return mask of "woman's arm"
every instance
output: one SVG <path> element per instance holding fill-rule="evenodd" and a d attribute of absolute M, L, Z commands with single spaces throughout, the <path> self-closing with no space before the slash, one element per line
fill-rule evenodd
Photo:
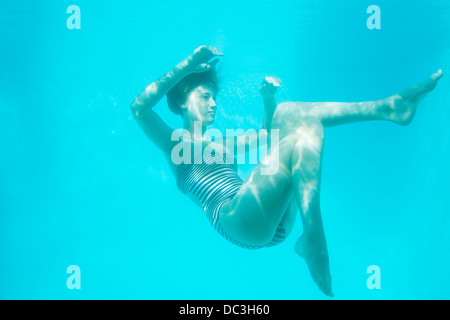
<path fill-rule="evenodd" d="M 281 79 L 274 77 L 265 77 L 261 86 L 260 93 L 263 97 L 264 109 L 264 114 L 263 123 L 261 129 L 254 131 L 250 134 L 245 134 L 229 138 L 234 138 L 235 154 L 238 154 L 242 150 L 248 152 L 256 148 L 262 147 L 266 144 L 270 147 L 270 138 L 271 122 L 277 105 L 275 97 L 276 92 L 281 83 Z"/>
<path fill-rule="evenodd" d="M 214 67 L 215 62 L 208 63 L 209 60 L 215 56 L 223 55 L 217 49 L 205 46 L 201 46 L 194 51 L 190 56 L 181 62 L 172 70 L 151 84 L 135 98 L 130 107 L 132 113 L 138 123 L 144 132 L 149 138 L 156 145 L 169 157 L 172 149 L 171 138 L 173 130 L 152 109 L 167 93 L 171 89 L 182 79 L 186 76 L 192 73 L 206 71 Z"/>
<path fill-rule="evenodd" d="M 268 149 L 270 149 L 271 141 L 271 126 L 273 115 L 277 106 L 275 98 L 275 94 L 278 88 L 281 84 L 281 79 L 274 77 L 265 77 L 263 81 L 262 86 L 260 92 L 263 98 L 264 106 L 264 113 L 263 126 L 262 128 L 266 130 L 267 136 L 268 137 L 264 140 L 268 142 L 267 143 Z"/>
<path fill-rule="evenodd" d="M 164 96 L 171 89 L 178 83 L 181 79 L 190 74 L 188 68 L 189 62 L 188 58 L 181 62 L 172 70 L 168 72 L 168 73 L 152 83 L 148 86 L 137 96 L 133 102 L 130 107 L 132 112 L 135 117 L 142 117 L 145 113 L 153 108 Z"/>
<path fill-rule="evenodd" d="M 263 124 L 262 128 L 270 132 L 272 119 L 277 105 L 275 98 L 275 94 L 277 90 L 281 83 L 281 79 L 274 77 L 265 77 L 260 90 L 260 94 L 262 95 L 264 104 L 264 115 Z"/>

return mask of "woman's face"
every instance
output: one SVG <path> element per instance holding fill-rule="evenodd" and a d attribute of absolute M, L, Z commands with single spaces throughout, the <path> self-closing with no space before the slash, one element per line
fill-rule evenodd
<path fill-rule="evenodd" d="M 189 120 L 189 123 L 196 121 L 202 121 L 202 126 L 206 126 L 210 125 L 214 122 L 217 108 L 215 101 L 215 93 L 209 86 L 205 85 L 200 85 L 194 89 L 188 94 L 186 103 L 182 107 L 184 110 L 184 116 L 186 120 Z"/>

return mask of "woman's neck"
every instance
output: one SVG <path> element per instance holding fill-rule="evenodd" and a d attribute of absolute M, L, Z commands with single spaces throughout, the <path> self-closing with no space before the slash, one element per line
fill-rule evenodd
<path fill-rule="evenodd" d="M 207 128 L 206 126 L 203 126 L 201 121 L 186 121 L 185 119 L 184 123 L 183 128 L 189 132 L 193 140 L 196 139 L 203 139 Z"/>

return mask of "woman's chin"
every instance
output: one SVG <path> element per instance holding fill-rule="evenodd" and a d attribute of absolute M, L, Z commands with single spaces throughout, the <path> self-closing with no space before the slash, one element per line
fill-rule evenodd
<path fill-rule="evenodd" d="M 207 117 L 209 118 L 205 119 L 204 124 L 206 126 L 210 126 L 215 122 L 215 118 L 213 117 Z"/>

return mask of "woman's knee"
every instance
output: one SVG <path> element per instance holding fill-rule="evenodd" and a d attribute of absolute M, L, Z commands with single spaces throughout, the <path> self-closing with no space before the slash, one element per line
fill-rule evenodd
<path fill-rule="evenodd" d="M 305 121 L 302 126 L 297 127 L 295 132 L 296 132 L 298 139 L 295 148 L 297 149 L 301 148 L 306 149 L 321 149 L 323 144 L 324 136 L 324 128 L 320 121 L 312 120 L 310 121 Z"/>

